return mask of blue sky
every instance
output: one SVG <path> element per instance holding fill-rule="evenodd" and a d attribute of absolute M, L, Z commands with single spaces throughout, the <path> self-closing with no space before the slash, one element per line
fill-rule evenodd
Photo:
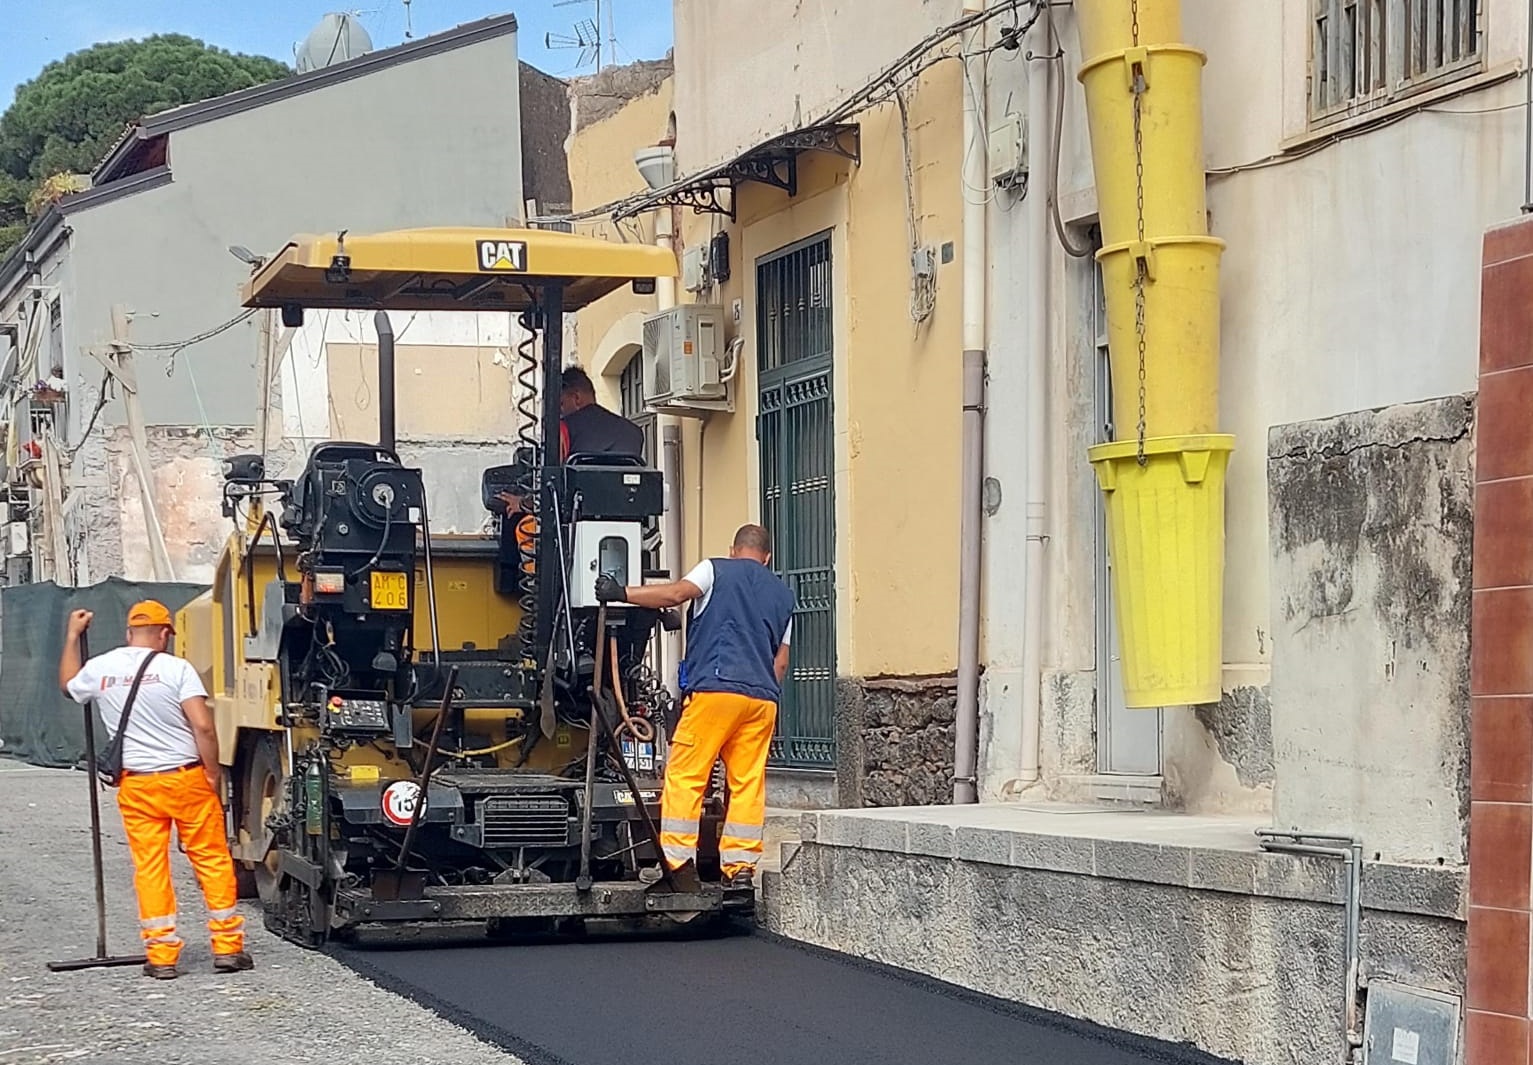
<path fill-rule="evenodd" d="M 181 32 L 234 51 L 263 54 L 291 63 L 294 47 L 328 11 L 357 12 L 377 48 L 402 42 L 406 27 L 406 6 L 402 0 L 341 0 L 11 0 L 1 0 L 4 45 L 0 47 L 0 111 L 9 106 L 17 86 L 35 76 L 47 62 L 98 42 L 140 37 L 157 32 Z M 543 46 L 546 32 L 570 34 L 576 22 L 594 17 L 595 4 L 587 1 L 556 7 L 557 0 L 410 0 L 410 21 L 416 37 L 492 15 L 514 12 L 518 18 L 521 58 L 552 74 L 564 76 L 591 71 L 575 69 L 580 53 L 572 50 L 548 50 Z M 618 61 L 662 56 L 672 43 L 671 0 L 605 0 L 603 8 L 614 2 Z"/>

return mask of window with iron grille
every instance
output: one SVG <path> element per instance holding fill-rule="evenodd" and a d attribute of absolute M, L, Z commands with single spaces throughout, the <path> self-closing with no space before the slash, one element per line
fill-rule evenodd
<path fill-rule="evenodd" d="M 645 463 L 653 468 L 658 463 L 657 424 L 655 415 L 646 409 L 644 397 L 643 353 L 633 355 L 623 370 L 620 379 L 621 414 L 639 427 L 643 434 Z M 646 570 L 658 570 L 661 565 L 661 556 L 657 539 L 659 520 L 647 521 L 643 565 Z"/>
<path fill-rule="evenodd" d="M 1313 22 L 1310 61 L 1310 109 L 1312 120 L 1327 121 L 1364 111 L 1478 72 L 1481 64 L 1482 17 L 1479 0 L 1312 0 Z"/>
<path fill-rule="evenodd" d="M 644 434 L 645 462 L 653 466 L 656 462 L 656 420 L 654 414 L 646 409 L 644 399 L 643 355 L 635 354 L 621 373 L 620 384 L 621 414 L 641 428 Z"/>
<path fill-rule="evenodd" d="M 61 302 L 56 299 L 51 302 L 49 310 L 49 325 L 48 342 L 50 363 L 49 370 L 63 370 L 64 352 Z"/>

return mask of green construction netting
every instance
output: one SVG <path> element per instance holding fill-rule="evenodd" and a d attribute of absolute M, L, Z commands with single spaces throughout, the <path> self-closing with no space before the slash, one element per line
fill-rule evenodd
<path fill-rule="evenodd" d="M 89 650 L 94 655 L 123 643 L 128 608 L 141 599 L 158 599 L 174 612 L 206 590 L 206 586 L 187 583 L 132 582 L 115 578 L 84 588 L 62 587 L 50 582 L 0 588 L 0 745 L 0 754 L 40 766 L 64 767 L 82 764 L 84 753 L 83 709 L 59 691 L 58 664 L 63 648 L 66 617 L 71 610 L 83 608 L 95 614 L 89 634 Z M 97 716 L 98 743 L 106 740 Z"/>

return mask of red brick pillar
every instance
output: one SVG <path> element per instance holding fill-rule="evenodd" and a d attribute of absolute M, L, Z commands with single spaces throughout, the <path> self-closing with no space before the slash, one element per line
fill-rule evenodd
<path fill-rule="evenodd" d="M 1489 232 L 1484 247 L 1473 573 L 1471 802 L 1466 1065 L 1530 1065 L 1530 879 L 1533 875 L 1533 218 Z"/>

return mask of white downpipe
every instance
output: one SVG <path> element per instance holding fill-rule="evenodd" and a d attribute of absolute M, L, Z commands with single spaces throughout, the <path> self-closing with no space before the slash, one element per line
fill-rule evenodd
<path fill-rule="evenodd" d="M 661 416 L 657 420 L 657 433 L 661 453 L 659 459 L 664 488 L 661 533 L 661 567 L 669 571 L 671 581 L 682 577 L 683 526 L 681 500 L 681 433 L 679 421 L 675 417 Z M 679 695 L 678 672 L 680 657 L 680 632 L 661 632 L 661 679 L 673 696 Z M 674 217 L 672 208 L 666 206 L 657 211 L 655 225 L 656 245 L 674 254 Z M 676 279 L 672 277 L 657 278 L 657 310 L 664 311 L 676 306 Z"/>
<path fill-rule="evenodd" d="M 964 34 L 962 48 L 966 69 L 963 110 L 964 143 L 962 237 L 963 249 L 962 272 L 962 375 L 963 385 L 959 583 L 959 628 L 953 800 L 955 804 L 977 803 L 980 640 L 982 557 L 982 497 L 986 343 L 987 249 L 986 245 L 988 166 L 984 123 L 985 63 L 982 53 L 986 31 L 982 24 Z M 964 0 L 965 15 L 984 10 L 986 0 Z"/>
<path fill-rule="evenodd" d="M 1027 327 L 1026 366 L 1026 534 L 1022 679 L 1023 689 L 1019 782 L 1025 786 L 1040 779 L 1041 692 L 1047 515 L 1047 370 L 1050 334 L 1049 323 L 1048 278 L 1052 237 L 1048 207 L 1047 177 L 1038 172 L 1048 158 L 1052 123 L 1048 91 L 1053 61 L 1037 58 L 1029 69 L 1028 104 L 1029 155 L 1037 182 L 1027 198 L 1028 278 L 1025 300 Z M 1033 47 L 1038 55 L 1049 55 L 1051 47 L 1044 19 L 1034 31 L 1040 42 Z"/>

